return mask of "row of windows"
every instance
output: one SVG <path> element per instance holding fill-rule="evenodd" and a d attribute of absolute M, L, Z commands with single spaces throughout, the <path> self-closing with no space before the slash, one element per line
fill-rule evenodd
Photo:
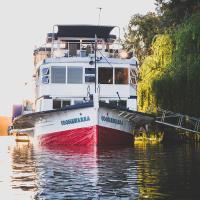
<path fill-rule="evenodd" d="M 128 69 L 126 68 L 114 68 L 114 74 L 113 72 L 113 68 L 98 68 L 98 83 L 103 84 L 113 84 L 113 82 L 116 84 L 128 84 Z M 115 79 L 114 81 L 114 76 L 112 75 L 115 75 Z"/>
<path fill-rule="evenodd" d="M 67 79 L 67 83 L 72 84 L 79 84 L 83 83 L 83 68 L 79 67 L 67 67 L 67 74 L 66 71 L 66 67 L 51 67 L 51 83 L 66 83 L 66 77 Z M 99 67 L 98 70 L 98 83 L 101 84 L 114 84 L 112 83 L 119 84 L 128 84 L 128 68 L 113 68 L 107 68 Z M 85 82 L 95 82 L 95 69 L 93 68 L 85 68 Z M 42 82 L 45 83 L 49 83 L 49 69 L 47 68 L 43 68 L 42 71 L 43 76 L 42 78 Z"/>
<path fill-rule="evenodd" d="M 53 102 L 53 109 L 58 109 L 65 108 L 67 106 L 71 105 L 71 104 L 70 100 L 62 100 L 54 99 Z M 127 105 L 127 101 L 125 100 L 110 100 L 109 102 L 111 105 L 124 107 L 124 109 Z M 75 100 L 74 103 L 75 105 L 83 103 L 83 101 L 79 100 Z M 104 102 L 106 101 L 101 101 Z"/>
<path fill-rule="evenodd" d="M 65 108 L 65 107 L 70 105 L 70 101 L 68 100 L 61 100 L 63 101 L 59 100 L 53 100 L 53 109 L 56 109 Z"/>
<path fill-rule="evenodd" d="M 53 102 L 53 109 L 57 109 L 64 108 L 67 106 L 71 105 L 71 101 L 69 100 L 62 100 L 54 99 Z M 80 104 L 84 103 L 83 102 L 83 100 L 75 100 L 74 103 L 75 105 Z"/>
<path fill-rule="evenodd" d="M 83 79 L 82 75 L 83 73 L 83 69 L 81 68 L 68 67 L 67 70 L 67 82 L 70 83 L 75 83 L 79 84 L 83 82 L 83 80 L 81 79 Z M 66 68 L 64 67 L 52 67 L 51 70 L 51 83 L 66 83 Z"/>

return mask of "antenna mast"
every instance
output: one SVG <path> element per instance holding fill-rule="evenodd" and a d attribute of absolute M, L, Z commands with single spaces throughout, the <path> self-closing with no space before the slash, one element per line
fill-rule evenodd
<path fill-rule="evenodd" d="M 98 10 L 99 8 L 99 14 L 98 21 L 98 25 L 100 25 L 101 13 L 102 7 L 97 7 Z"/>

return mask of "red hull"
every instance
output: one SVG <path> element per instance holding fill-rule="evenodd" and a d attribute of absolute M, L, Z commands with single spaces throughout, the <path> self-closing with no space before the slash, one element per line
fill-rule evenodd
<path fill-rule="evenodd" d="M 113 145 L 132 145 L 133 143 L 133 135 L 130 134 L 125 132 L 113 129 L 100 126 L 90 126 L 92 127 L 80 128 L 72 130 L 68 130 L 60 132 L 50 133 L 39 137 L 40 144 L 43 145 L 55 146 L 56 145 L 78 145 L 82 146 L 95 145 L 105 146 L 104 145 L 108 146 Z"/>

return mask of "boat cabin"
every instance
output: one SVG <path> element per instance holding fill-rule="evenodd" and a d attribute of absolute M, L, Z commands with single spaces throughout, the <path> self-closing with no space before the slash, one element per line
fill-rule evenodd
<path fill-rule="evenodd" d="M 91 101 L 95 92 L 99 94 L 99 101 L 121 106 L 133 110 L 137 110 L 136 99 L 136 88 L 137 60 L 133 58 L 128 59 L 124 57 L 124 53 L 118 40 L 115 35 L 110 34 L 114 27 L 110 26 L 75 25 L 56 25 L 52 33 L 47 34 L 47 43 L 34 51 L 35 71 L 35 111 L 42 111 L 63 108 L 70 105 L 80 104 L 86 102 Z"/>

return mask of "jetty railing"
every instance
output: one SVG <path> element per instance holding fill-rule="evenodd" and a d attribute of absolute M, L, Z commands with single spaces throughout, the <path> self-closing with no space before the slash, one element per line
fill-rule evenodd
<path fill-rule="evenodd" d="M 156 123 L 172 127 L 185 131 L 189 132 L 196 133 L 200 134 L 200 118 L 190 117 L 192 116 L 184 115 L 179 113 L 175 113 L 171 111 L 160 109 L 158 111 L 158 116 L 157 116 L 155 121 Z"/>

